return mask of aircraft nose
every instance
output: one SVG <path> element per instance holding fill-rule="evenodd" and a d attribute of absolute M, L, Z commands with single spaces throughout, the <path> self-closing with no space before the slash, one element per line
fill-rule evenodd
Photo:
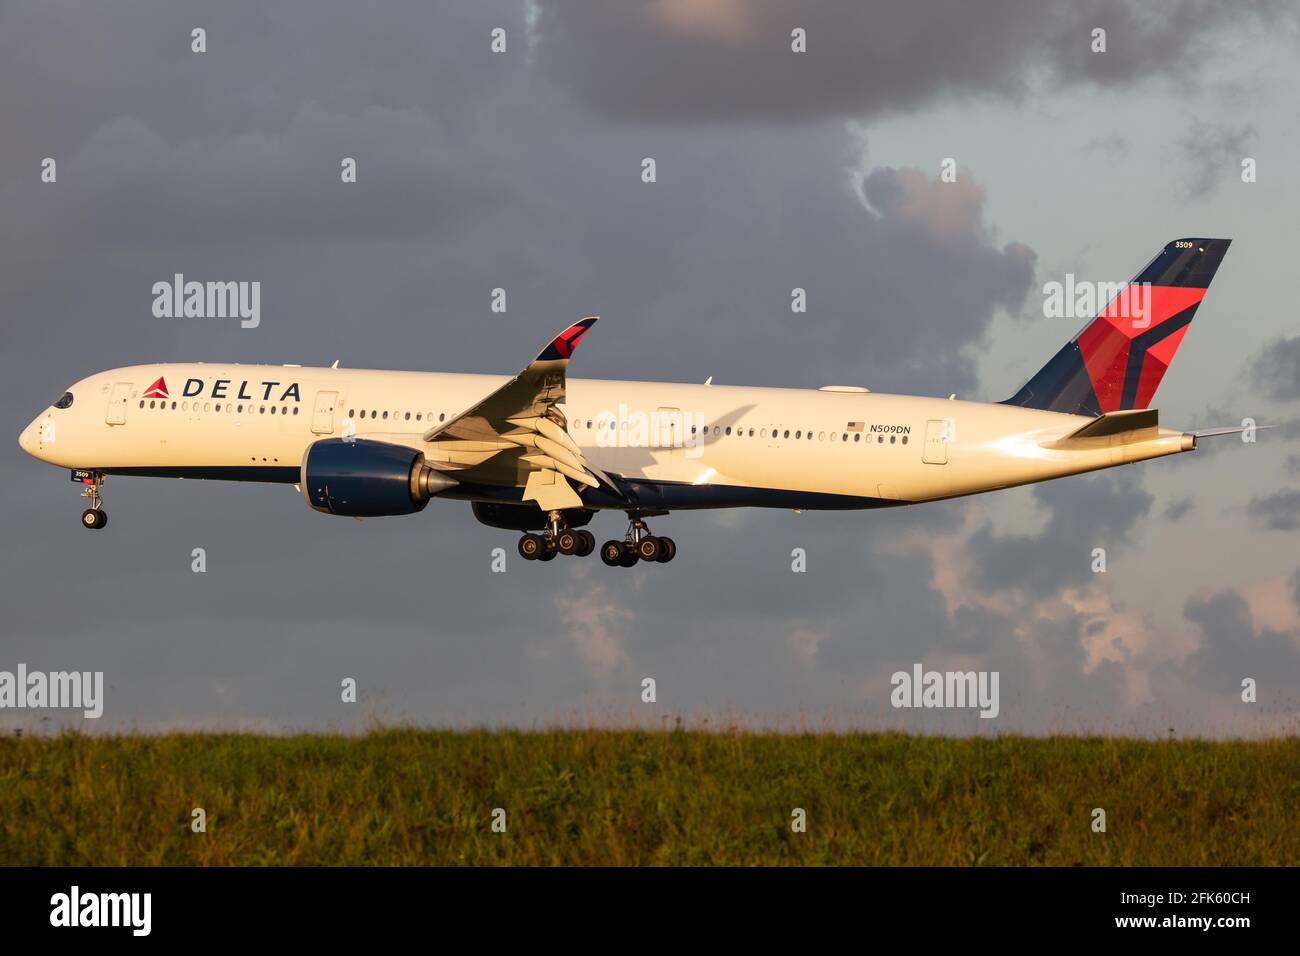
<path fill-rule="evenodd" d="M 19 445 L 26 452 L 31 455 L 36 456 L 38 451 L 39 420 L 34 420 L 19 434 Z"/>

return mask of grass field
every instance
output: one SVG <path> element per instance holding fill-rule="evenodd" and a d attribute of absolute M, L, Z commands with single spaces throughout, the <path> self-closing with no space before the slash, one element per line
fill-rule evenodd
<path fill-rule="evenodd" d="M 7 864 L 737 864 L 1072 865 L 1295 864 L 1300 862 L 1300 739 L 1242 742 L 1162 741 L 1072 737 L 955 739 L 887 734 L 777 734 L 599 730 L 501 731 L 384 730 L 356 737 L 219 735 L 25 737 L 0 739 L 0 860 Z M 191 832 L 193 807 L 207 811 L 207 832 Z M 793 808 L 806 810 L 807 832 L 791 832 Z M 505 809 L 506 833 L 492 832 L 492 810 Z M 1106 833 L 1092 831 L 1092 810 L 1106 810 Z"/>

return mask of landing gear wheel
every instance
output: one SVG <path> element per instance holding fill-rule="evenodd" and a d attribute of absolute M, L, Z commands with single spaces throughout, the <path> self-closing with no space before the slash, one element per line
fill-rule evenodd
<path fill-rule="evenodd" d="M 536 560 L 543 557 L 547 550 L 547 543 L 542 536 L 528 532 L 520 538 L 518 544 L 518 553 L 526 560 Z"/>
<path fill-rule="evenodd" d="M 648 535 L 641 538 L 636 547 L 636 553 L 640 560 L 647 562 L 657 562 L 662 560 L 661 556 L 664 552 L 661 547 L 660 539 Z"/>
<path fill-rule="evenodd" d="M 602 545 L 600 555 L 602 562 L 608 566 L 614 567 L 620 565 L 624 554 L 624 546 L 623 542 L 615 540 L 609 540 Z"/>
<path fill-rule="evenodd" d="M 627 543 L 621 544 L 622 553 L 619 560 L 619 566 L 626 568 L 630 568 L 636 565 L 638 561 L 638 553 L 635 547 Z"/>
<path fill-rule="evenodd" d="M 584 557 L 588 556 L 596 549 L 596 544 L 594 534 L 586 530 L 581 530 L 577 532 L 581 540 L 579 548 L 575 553 L 577 556 Z"/>
<path fill-rule="evenodd" d="M 553 547 L 549 547 L 539 555 L 538 554 L 537 560 L 545 562 L 552 560 L 557 556 L 557 550 Z"/>
<path fill-rule="evenodd" d="M 92 530 L 99 530 L 107 525 L 107 515 L 102 507 L 103 497 L 100 492 L 106 478 L 101 472 L 78 471 L 74 473 L 85 486 L 80 496 L 89 500 L 90 507 L 84 511 L 81 517 L 83 527 Z"/>
<path fill-rule="evenodd" d="M 672 560 L 676 554 L 676 547 L 673 539 L 666 537 L 661 537 L 657 539 L 660 547 L 660 553 L 656 560 L 660 563 L 666 563 Z"/>
<path fill-rule="evenodd" d="M 582 539 L 579 533 L 571 530 L 563 530 L 555 538 L 555 545 L 559 553 L 566 555 L 573 555 L 578 553 L 581 546 Z"/>

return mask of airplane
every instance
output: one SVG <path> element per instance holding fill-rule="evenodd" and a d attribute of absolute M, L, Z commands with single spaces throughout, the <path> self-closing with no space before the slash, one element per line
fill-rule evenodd
<path fill-rule="evenodd" d="M 646 521 L 676 511 L 741 507 L 841 510 L 893 507 L 970 495 L 1191 451 L 1201 438 L 1244 431 L 1234 427 L 1189 432 L 1160 426 L 1151 401 L 1231 242 L 1192 237 L 1171 242 L 1012 397 L 996 404 L 874 393 L 859 385 L 798 389 L 567 378 L 568 360 L 598 317 L 587 317 L 562 331 L 515 376 L 237 364 L 159 364 L 110 369 L 79 380 L 20 433 L 20 447 L 44 462 L 68 468 L 90 502 L 81 519 L 88 530 L 106 527 L 101 488 L 109 475 L 292 483 L 313 510 L 332 515 L 364 518 L 418 513 L 434 498 L 468 501 L 478 522 L 519 533 L 518 553 L 530 561 L 592 554 L 596 537 L 584 527 L 599 510 L 626 512 L 626 534 L 601 545 L 600 558 L 609 567 L 671 562 L 678 551 L 673 538 L 651 534 Z"/>

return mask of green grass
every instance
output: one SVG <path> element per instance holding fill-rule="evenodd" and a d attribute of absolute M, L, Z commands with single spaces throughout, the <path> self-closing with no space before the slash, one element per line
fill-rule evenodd
<path fill-rule="evenodd" d="M 74 735 L 0 739 L 0 860 L 9 865 L 258 864 L 526 864 L 1279 865 L 1300 863 L 1300 739 L 1218 742 L 1059 737 L 957 739 L 886 734 L 778 734 L 595 730 L 377 731 L 364 736 L 266 736 L 209 734 L 107 737 Z M 207 833 L 190 832 L 193 807 L 207 810 Z M 791 832 L 791 810 L 807 812 L 807 833 Z M 508 832 L 492 833 L 491 813 L 504 807 Z M 1107 811 L 1107 833 L 1090 828 L 1095 806 Z"/>

